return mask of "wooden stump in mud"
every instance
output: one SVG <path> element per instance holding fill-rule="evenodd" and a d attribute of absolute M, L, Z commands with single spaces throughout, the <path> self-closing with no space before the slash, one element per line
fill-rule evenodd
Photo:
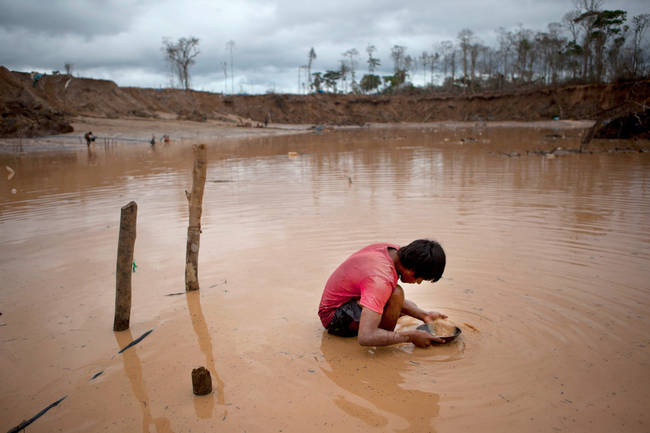
<path fill-rule="evenodd" d="M 122 331 L 129 328 L 131 301 L 131 284 L 133 260 L 133 253 L 136 236 L 137 204 L 132 201 L 121 208 L 120 230 L 119 234 L 116 273 L 116 292 L 114 324 L 114 331 Z"/>
<path fill-rule="evenodd" d="M 210 372 L 204 367 L 200 367 L 192 370 L 192 375 L 193 393 L 196 395 L 206 395 L 212 392 L 212 385 Z"/>
<path fill-rule="evenodd" d="M 206 146 L 202 144 L 197 146 L 193 146 L 194 158 L 192 191 L 186 194 L 189 204 L 189 222 L 186 249 L 186 264 L 185 277 L 186 291 L 199 290 L 198 271 L 198 257 L 200 242 L 201 225 L 202 203 L 207 170 L 206 151 Z"/>

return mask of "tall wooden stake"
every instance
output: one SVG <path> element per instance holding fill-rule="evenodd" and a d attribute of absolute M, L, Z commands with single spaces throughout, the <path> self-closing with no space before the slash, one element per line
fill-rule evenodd
<path fill-rule="evenodd" d="M 186 291 L 199 290 L 198 271 L 198 258 L 200 242 L 202 207 L 202 202 L 207 170 L 206 151 L 205 144 L 197 145 L 193 146 L 194 158 L 192 193 L 185 191 L 189 204 L 189 222 L 186 249 L 186 264 L 185 277 Z"/>
<path fill-rule="evenodd" d="M 136 236 L 137 204 L 132 201 L 121 208 L 121 215 L 118 245 L 116 276 L 116 292 L 114 326 L 114 331 L 122 331 L 129 328 L 131 301 L 131 280 L 133 260 L 133 253 Z"/>

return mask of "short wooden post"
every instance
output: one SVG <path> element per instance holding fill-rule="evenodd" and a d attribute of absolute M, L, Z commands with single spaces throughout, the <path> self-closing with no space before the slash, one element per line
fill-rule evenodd
<path fill-rule="evenodd" d="M 114 331 L 122 331 L 129 328 L 131 301 L 131 285 L 133 258 L 133 253 L 136 236 L 137 204 L 133 200 L 121 208 L 121 213 L 116 272 L 116 292 L 114 326 Z"/>
<path fill-rule="evenodd" d="M 212 385 L 210 372 L 206 368 L 201 366 L 201 367 L 192 370 L 192 375 L 193 393 L 196 395 L 206 395 L 212 392 Z"/>
<path fill-rule="evenodd" d="M 186 291 L 199 290 L 198 271 L 198 258 L 200 242 L 201 225 L 202 205 L 203 195 L 206 178 L 207 167 L 206 154 L 206 146 L 202 144 L 197 146 L 193 146 L 194 159 L 192 193 L 185 191 L 189 204 L 189 222 L 186 249 L 186 264 L 185 277 Z"/>

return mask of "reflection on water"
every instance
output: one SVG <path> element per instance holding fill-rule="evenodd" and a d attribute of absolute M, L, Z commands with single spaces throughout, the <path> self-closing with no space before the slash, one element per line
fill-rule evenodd
<path fill-rule="evenodd" d="M 157 432 L 166 433 L 172 433 L 170 425 L 169 419 L 165 417 L 160 417 L 154 418 L 152 414 L 152 410 L 147 390 L 143 379 L 142 364 L 135 349 L 131 348 L 120 354 L 123 360 L 124 370 L 129 380 L 135 397 L 141 409 L 142 415 L 142 432 L 145 433 L 149 432 L 149 426 L 153 424 Z M 130 330 L 114 333 L 119 349 L 125 347 L 134 340 Z"/>
<path fill-rule="evenodd" d="M 207 368 L 210 372 L 211 377 L 213 381 L 213 392 L 206 396 L 196 397 L 193 399 L 196 415 L 201 418 L 211 418 L 214 405 L 214 395 L 217 394 L 217 402 L 223 406 L 225 402 L 224 391 L 224 384 L 217 372 L 213 352 L 212 342 L 208 328 L 201 308 L 200 297 L 200 292 L 198 290 L 185 293 L 189 312 L 200 349 L 205 354 Z M 226 410 L 223 416 L 228 416 Z"/>
<path fill-rule="evenodd" d="M 650 154 L 612 154 L 570 155 L 550 159 L 538 156 L 506 157 L 501 152 L 576 146 L 580 138 L 569 131 L 564 139 L 549 131 L 530 129 L 428 129 L 416 130 L 391 129 L 230 141 L 209 146 L 200 257 L 203 278 L 215 281 L 228 277 L 228 289 L 212 289 L 224 295 L 224 308 L 244 310 L 247 319 L 273 321 L 273 314 L 317 328 L 316 309 L 322 286 L 332 269 L 353 251 L 378 240 L 405 244 L 419 237 L 437 238 L 447 250 L 448 266 L 441 282 L 405 288 L 408 297 L 422 306 L 446 312 L 464 331 L 455 346 L 419 351 L 405 346 L 368 355 L 350 349 L 357 346 L 331 339 L 296 341 L 303 351 L 320 350 L 328 365 L 321 370 L 331 387 L 336 414 L 377 429 L 416 431 L 451 425 L 471 430 L 508 421 L 510 431 L 569 429 L 573 422 L 593 423 L 614 432 L 625 422 L 639 425 L 650 422 L 642 402 L 650 400 L 649 290 L 650 234 Z M 51 316 L 77 303 L 111 311 L 114 299 L 97 280 L 113 278 L 120 207 L 134 199 L 138 204 L 138 238 L 135 249 L 137 291 L 151 311 L 164 310 L 166 282 L 183 273 L 187 215 L 185 190 L 191 187 L 192 150 L 186 145 L 152 149 L 148 146 L 117 144 L 76 151 L 0 154 L 0 166 L 10 166 L 16 174 L 0 183 L 0 229 L 3 312 L 19 311 L 27 317 L 42 310 Z M 228 407 L 220 374 L 226 370 L 213 357 L 216 333 L 207 326 L 197 294 L 186 297 L 197 341 L 217 385 L 213 397 L 195 402 L 195 416 L 235 420 L 238 412 L 231 408 L 227 418 L 213 409 L 216 403 Z M 247 353 L 239 348 L 241 324 L 223 323 L 216 317 L 209 322 L 239 337 L 219 342 L 220 353 Z M 242 340 L 258 339 L 271 346 L 285 338 L 260 325 L 256 334 Z M 130 366 L 134 392 L 147 400 L 138 366 Z M 243 391 L 231 387 L 226 398 L 235 400 Z M 260 396 L 273 406 L 274 396 Z M 155 421 L 150 413 L 142 419 Z"/>
<path fill-rule="evenodd" d="M 347 414 L 364 422 L 366 425 L 384 430 L 410 432 L 432 431 L 431 422 L 439 413 L 439 394 L 404 387 L 403 373 L 419 365 L 391 352 L 380 352 L 366 358 L 361 365 L 353 361 L 359 348 L 354 340 L 334 337 L 323 331 L 320 349 L 327 364 L 321 371 L 345 392 L 336 396 L 334 403 Z M 389 420 L 382 414 L 392 414 L 406 422 L 407 428 L 388 428 Z M 420 381 L 435 385 L 435 379 L 423 370 L 418 373 Z"/>

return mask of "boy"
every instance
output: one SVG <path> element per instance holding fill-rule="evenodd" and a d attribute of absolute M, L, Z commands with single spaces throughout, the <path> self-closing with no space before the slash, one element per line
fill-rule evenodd
<path fill-rule="evenodd" d="M 84 136 L 85 139 L 88 147 L 90 146 L 91 142 L 94 142 L 96 138 L 91 131 L 88 131 Z"/>
<path fill-rule="evenodd" d="M 399 278 L 403 283 L 420 283 L 424 280 L 437 281 L 442 277 L 446 262 L 444 250 L 436 241 L 422 239 L 414 241 L 405 247 L 387 243 L 372 244 L 356 252 L 343 262 L 333 273 L 327 281 L 321 300 L 318 313 L 322 323 L 330 334 L 342 336 L 358 336 L 358 343 L 364 346 L 384 346 L 399 343 L 410 342 L 421 348 L 430 346 L 432 341 L 443 342 L 426 331 L 412 330 L 393 332 L 400 315 L 408 315 L 426 322 L 447 316 L 437 312 L 421 310 L 414 302 L 405 299 L 403 290 L 397 283 Z"/>

